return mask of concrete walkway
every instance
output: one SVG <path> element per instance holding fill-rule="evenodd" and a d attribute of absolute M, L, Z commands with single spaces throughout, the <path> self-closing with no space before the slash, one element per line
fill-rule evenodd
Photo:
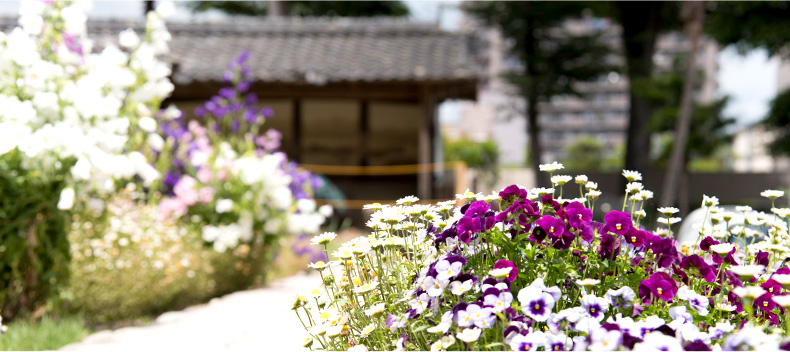
<path fill-rule="evenodd" d="M 86 337 L 83 341 L 65 346 L 62 350 L 75 351 L 138 351 L 159 350 L 182 351 L 200 350 L 223 351 L 254 351 L 302 350 L 301 343 L 307 335 L 295 314 L 290 309 L 298 293 L 307 293 L 317 286 L 320 281 L 318 275 L 300 274 L 276 281 L 265 288 L 234 293 L 211 301 L 207 304 L 191 307 L 182 311 L 165 313 L 157 318 L 154 323 L 146 326 L 124 328 L 113 331 L 101 331 Z"/>

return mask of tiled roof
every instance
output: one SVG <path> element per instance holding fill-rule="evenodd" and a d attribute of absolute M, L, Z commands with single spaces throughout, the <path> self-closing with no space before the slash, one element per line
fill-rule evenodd
<path fill-rule="evenodd" d="M 416 23 L 398 19 L 376 18 L 366 19 L 332 18 L 232 19 L 223 23 L 197 22 L 182 23 L 170 22 L 166 24 L 172 35 L 170 59 L 176 66 L 173 79 L 178 85 L 198 81 L 219 81 L 228 63 L 245 50 L 251 50 L 249 62 L 258 81 L 272 82 L 305 83 L 318 85 L 333 82 L 386 81 L 450 81 L 475 79 L 481 70 L 471 53 L 472 38 L 438 29 L 435 25 Z M 125 28 L 132 27 L 141 33 L 141 24 L 127 21 L 89 21 L 88 26 L 92 38 L 112 38 Z M 5 19 L 0 26 L 9 29 Z"/>

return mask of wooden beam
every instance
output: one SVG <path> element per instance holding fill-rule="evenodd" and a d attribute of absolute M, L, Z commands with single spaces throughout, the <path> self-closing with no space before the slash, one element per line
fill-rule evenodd
<path fill-rule="evenodd" d="M 321 86 L 297 83 L 265 82 L 256 82 L 252 87 L 252 92 L 256 93 L 260 99 L 298 99 L 309 98 L 346 99 L 351 98 L 355 99 L 389 101 L 411 103 L 417 103 L 421 101 L 421 87 L 426 86 L 427 82 L 343 82 L 331 83 Z M 474 100 L 476 96 L 476 81 L 463 80 L 461 81 L 451 81 L 431 84 L 433 97 L 439 101 L 447 99 L 467 99 Z M 173 101 L 196 100 L 205 100 L 216 94 L 225 84 L 221 82 L 207 81 L 209 82 L 195 82 L 177 85 L 173 93 L 169 99 Z"/>

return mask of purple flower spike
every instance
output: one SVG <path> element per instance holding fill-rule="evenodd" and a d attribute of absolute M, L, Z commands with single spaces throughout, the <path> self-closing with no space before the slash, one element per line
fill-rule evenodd
<path fill-rule="evenodd" d="M 605 224 L 602 230 L 604 232 L 610 232 L 614 233 L 618 235 L 625 235 L 633 226 L 631 218 L 629 214 L 624 212 L 614 210 L 606 214 L 604 220 L 605 220 Z"/>
<path fill-rule="evenodd" d="M 496 269 L 508 267 L 512 269 L 511 270 L 507 278 L 505 279 L 509 282 L 512 282 L 517 278 L 518 274 L 518 269 L 516 265 L 512 262 L 507 260 L 501 259 L 503 260 L 500 260 L 495 263 L 493 268 Z"/>

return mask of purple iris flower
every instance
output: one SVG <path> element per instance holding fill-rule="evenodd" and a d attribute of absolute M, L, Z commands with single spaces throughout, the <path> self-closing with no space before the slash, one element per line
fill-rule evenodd
<path fill-rule="evenodd" d="M 651 275 L 649 279 L 643 280 L 639 285 L 638 289 L 640 298 L 646 301 L 651 298 L 659 298 L 667 302 L 672 300 L 676 294 L 678 289 L 676 282 L 667 274 L 662 272 L 658 272 Z"/>
<path fill-rule="evenodd" d="M 263 107 L 261 110 L 261 115 L 268 119 L 269 118 L 271 118 L 274 114 L 274 110 L 269 107 Z"/>
<path fill-rule="evenodd" d="M 231 87 L 224 87 L 220 89 L 218 94 L 222 97 L 228 100 L 230 100 L 234 99 L 235 95 L 235 90 Z"/>
<path fill-rule="evenodd" d="M 618 235 L 625 235 L 633 226 L 631 218 L 629 214 L 624 212 L 613 210 L 606 214 L 604 218 L 605 224 L 602 230 L 604 233 L 609 232 L 614 233 Z"/>
<path fill-rule="evenodd" d="M 714 282 L 716 278 L 716 272 L 714 268 L 697 255 L 694 254 L 689 256 L 685 257 L 681 260 L 680 267 L 690 273 L 696 274 L 696 276 L 702 277 L 706 281 L 710 283 Z"/>
<path fill-rule="evenodd" d="M 568 219 L 568 223 L 572 228 L 580 229 L 584 225 L 588 224 L 592 219 L 592 211 L 586 208 L 582 203 L 576 201 L 567 205 L 565 209 Z"/>
<path fill-rule="evenodd" d="M 494 269 L 505 268 L 507 267 L 511 269 L 509 274 L 507 278 L 505 279 L 509 282 L 513 282 L 517 277 L 518 273 L 518 269 L 516 265 L 512 262 L 504 259 L 501 259 L 494 264 Z"/>

